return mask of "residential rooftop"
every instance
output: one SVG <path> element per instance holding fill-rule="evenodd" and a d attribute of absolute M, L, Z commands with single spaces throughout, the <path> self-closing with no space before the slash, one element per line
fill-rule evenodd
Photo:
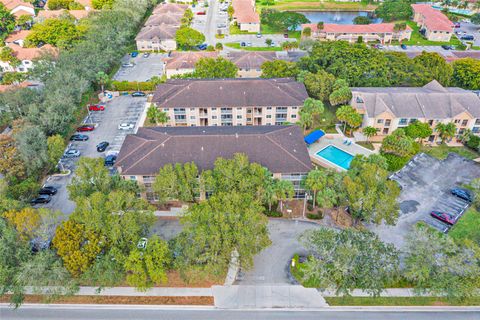
<path fill-rule="evenodd" d="M 376 87 L 363 87 L 351 88 L 353 97 L 353 104 L 358 108 L 363 108 L 370 117 L 375 117 L 385 112 L 391 113 L 397 117 L 435 119 L 440 119 L 453 118 L 457 115 L 463 112 L 467 112 L 475 118 L 480 118 L 480 98 L 473 92 L 459 88 L 453 87 L 444 87 L 435 80 L 434 80 L 422 87 L 395 87 L 391 88 L 385 87 L 380 88 Z"/>
<path fill-rule="evenodd" d="M 307 53 L 300 51 L 237 51 L 233 51 L 227 53 L 227 58 L 231 61 L 241 69 L 259 69 L 262 65 L 264 63 L 268 61 L 280 60 L 291 61 L 297 61 Z"/>
<path fill-rule="evenodd" d="M 212 169 L 217 158 L 231 158 L 237 153 L 246 154 L 251 162 L 258 163 L 267 168 L 273 173 L 306 173 L 312 168 L 307 148 L 304 142 L 301 127 L 291 125 L 289 126 L 241 126 L 229 127 L 225 126 L 211 127 L 150 127 L 140 128 L 136 134 L 127 136 L 122 146 L 115 165 L 122 175 L 142 175 L 149 176 L 157 174 L 160 168 L 167 164 L 194 162 L 198 167 L 200 171 Z"/>
<path fill-rule="evenodd" d="M 233 0 L 232 4 L 234 11 L 233 15 L 236 19 L 238 23 L 260 23 L 260 19 L 259 15 L 255 10 L 255 1 L 249 0 Z"/>
<path fill-rule="evenodd" d="M 150 26 L 152 27 L 147 26 L 143 27 L 135 38 L 135 40 L 145 41 L 146 40 L 163 40 L 174 39 L 177 29 L 178 31 L 178 26 L 166 25 L 165 24 L 158 26 Z"/>
<path fill-rule="evenodd" d="M 205 52 L 197 51 L 181 52 L 175 51 L 177 52 L 173 52 L 169 58 L 165 59 L 166 65 L 166 69 L 193 69 L 198 61 L 202 58 L 214 58 L 218 57 L 218 52 Z"/>
<path fill-rule="evenodd" d="M 181 24 L 181 20 L 183 16 L 183 14 L 164 13 L 160 13 L 162 14 L 151 15 L 147 20 L 144 25 L 147 26 L 159 26 L 163 24 L 168 25 L 173 25 L 180 26 Z"/>
<path fill-rule="evenodd" d="M 90 14 L 91 10 L 67 10 L 62 9 L 58 10 L 40 10 L 37 16 L 37 19 L 44 19 L 57 18 L 65 14 L 69 14 L 75 18 L 77 20 L 79 20 L 85 18 Z"/>
<path fill-rule="evenodd" d="M 181 107 L 185 108 L 208 107 L 248 107 L 263 106 L 267 107 L 290 106 L 301 106 L 308 95 L 306 90 L 304 84 L 296 81 L 292 78 L 273 78 L 269 79 L 253 78 L 238 78 L 234 79 L 169 79 L 166 83 L 158 85 L 154 94 L 152 101 L 162 108 L 170 108 Z"/>
<path fill-rule="evenodd" d="M 427 4 L 411 4 L 415 14 L 416 13 L 420 13 L 424 18 L 423 22 L 428 29 L 435 31 L 453 31 L 454 25 L 441 11 L 434 9 L 431 5 Z"/>
<path fill-rule="evenodd" d="M 184 12 L 188 7 L 188 5 L 169 3 L 162 3 L 164 4 L 160 4 L 155 7 L 152 13 L 154 15 L 164 13 L 183 14 Z"/>

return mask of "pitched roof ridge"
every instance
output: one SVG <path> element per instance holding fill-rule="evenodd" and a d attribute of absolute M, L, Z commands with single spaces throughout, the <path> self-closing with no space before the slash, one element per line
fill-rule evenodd
<path fill-rule="evenodd" d="M 133 139 L 137 139 L 142 140 L 144 141 L 135 148 L 124 156 L 123 157 L 123 158 L 118 160 L 116 163 L 118 164 L 122 162 L 124 158 L 125 159 L 128 158 L 130 155 L 136 151 L 146 143 L 150 140 L 148 140 L 146 139 L 137 135 L 128 135 Z"/>
<path fill-rule="evenodd" d="M 278 132 L 276 130 L 265 134 L 265 137 L 280 148 L 281 149 L 285 151 L 288 155 L 299 163 L 306 168 L 309 170 L 311 169 L 304 163 L 281 145 L 269 136 L 271 134 L 269 133 Z M 278 131 L 280 131 L 286 130 L 294 127 L 292 126 L 288 126 L 285 128 L 279 129 Z"/>
<path fill-rule="evenodd" d="M 167 139 L 158 144 L 157 146 L 153 148 L 147 153 L 142 157 L 140 158 L 131 165 L 124 170 L 125 172 L 127 171 L 143 160 L 156 150 L 163 145 L 169 140 L 173 137 L 169 135 Z M 146 143 L 147 141 L 151 141 L 153 140 L 148 140 L 144 142 Z M 143 142 L 142 146 L 144 144 Z"/>
<path fill-rule="evenodd" d="M 421 103 L 419 98 L 418 93 L 414 93 L 414 96 L 420 108 L 421 112 L 425 119 L 426 117 L 427 119 L 426 113 L 425 113 L 423 104 Z"/>

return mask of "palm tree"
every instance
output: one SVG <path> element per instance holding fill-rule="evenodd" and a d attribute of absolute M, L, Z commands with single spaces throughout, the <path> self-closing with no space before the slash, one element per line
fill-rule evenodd
<path fill-rule="evenodd" d="M 305 134 L 306 130 L 313 125 L 313 115 L 309 112 L 300 112 L 300 117 L 299 124 L 302 126 L 304 134 Z"/>
<path fill-rule="evenodd" d="M 443 144 L 448 139 L 450 139 L 454 137 L 456 132 L 456 127 L 454 123 L 451 122 L 446 124 L 444 123 L 438 123 L 434 129 L 438 132 Z"/>
<path fill-rule="evenodd" d="M 101 71 L 100 71 L 95 75 L 97 83 L 101 85 L 101 89 L 103 93 L 104 91 L 104 85 L 106 85 L 109 81 L 110 80 L 108 75 L 105 73 Z"/>
<path fill-rule="evenodd" d="M 460 137 L 462 143 L 468 142 L 470 138 L 472 135 L 472 130 L 470 129 L 465 129 L 461 136 Z"/>
<path fill-rule="evenodd" d="M 292 182 L 285 180 L 276 180 L 275 185 L 275 194 L 280 203 L 280 211 L 283 212 L 283 201 L 285 201 L 291 198 L 293 198 L 295 192 L 294 189 Z"/>
<path fill-rule="evenodd" d="M 166 113 L 162 111 L 159 111 L 158 115 L 157 116 L 157 122 L 163 125 L 167 123 L 168 121 L 168 117 Z"/>
<path fill-rule="evenodd" d="M 147 118 L 149 119 L 150 123 L 155 124 L 157 123 L 158 115 L 159 111 L 152 103 L 147 110 Z"/>
<path fill-rule="evenodd" d="M 451 0 L 451 5 L 454 7 L 458 7 L 459 5 L 459 1 L 457 0 L 453 0 L 452 2 Z"/>
<path fill-rule="evenodd" d="M 313 203 L 314 209 L 316 206 L 316 198 L 317 192 L 326 187 L 327 179 L 328 177 L 325 170 L 322 170 L 316 169 L 311 171 L 310 171 L 304 181 L 304 184 L 307 189 L 313 191 Z"/>
<path fill-rule="evenodd" d="M 317 24 L 317 29 L 319 30 L 323 30 L 324 28 L 324 23 L 323 21 L 319 21 Z"/>
<path fill-rule="evenodd" d="M 377 132 L 377 129 L 371 126 L 366 126 L 368 127 L 363 128 L 362 132 L 367 138 L 367 143 L 369 140 L 369 138 L 375 136 Z"/>
<path fill-rule="evenodd" d="M 344 125 L 343 132 L 345 133 L 347 121 L 348 118 L 351 113 L 350 106 L 346 105 L 339 107 L 336 112 L 336 115 L 337 119 L 341 121 Z"/>

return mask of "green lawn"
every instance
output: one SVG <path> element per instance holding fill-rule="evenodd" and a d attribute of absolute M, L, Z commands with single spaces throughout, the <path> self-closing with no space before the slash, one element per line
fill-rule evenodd
<path fill-rule="evenodd" d="M 370 150 L 374 150 L 374 147 L 372 143 L 371 142 L 361 141 L 359 142 L 357 142 L 355 143 L 361 146 Z"/>
<path fill-rule="evenodd" d="M 455 304 L 447 301 L 445 298 L 435 297 L 380 297 L 376 298 L 368 297 L 325 297 L 325 299 L 329 305 L 334 306 L 437 306 L 446 305 L 444 306 L 453 305 L 469 305 L 476 306 L 480 305 L 480 297 L 476 297 L 462 303 Z"/>
<path fill-rule="evenodd" d="M 446 158 L 450 152 L 456 153 L 468 159 L 474 159 L 480 157 L 480 154 L 466 147 L 451 147 L 442 144 L 442 145 L 432 147 L 424 146 L 421 147 L 421 152 L 424 152 L 438 159 L 442 160 Z"/>
<path fill-rule="evenodd" d="M 275 4 L 272 6 L 265 6 L 263 0 L 260 0 L 256 2 L 257 9 L 260 9 L 264 7 L 269 8 L 281 10 L 306 10 L 318 11 L 337 10 L 341 11 L 374 10 L 378 6 L 373 4 L 368 4 L 364 2 L 345 2 L 327 1 L 321 2 L 317 0 L 275 0 Z"/>
<path fill-rule="evenodd" d="M 403 44 L 410 45 L 432 46 L 451 45 L 457 46 L 462 44 L 454 34 L 451 38 L 450 42 L 446 42 L 430 41 L 424 38 L 422 34 L 420 34 L 419 29 L 415 22 L 411 21 L 406 21 L 407 25 L 411 27 L 413 30 L 411 37 L 411 39 L 407 41 L 402 41 Z"/>
<path fill-rule="evenodd" d="M 480 212 L 471 207 L 455 225 L 448 234 L 456 240 L 470 240 L 474 241 L 478 244 L 480 244 Z"/>
<path fill-rule="evenodd" d="M 249 32 L 240 30 L 240 29 L 237 25 L 233 24 L 231 24 L 229 28 L 229 32 L 231 35 L 238 34 L 257 34 L 254 32 Z"/>
<path fill-rule="evenodd" d="M 337 123 L 337 119 L 335 114 L 336 108 L 326 105 L 324 106 L 324 111 L 323 113 L 319 115 L 314 117 L 314 122 L 311 130 L 318 130 L 318 129 L 322 130 L 327 133 L 336 133 L 335 124 Z"/>
<path fill-rule="evenodd" d="M 226 43 L 225 45 L 231 48 L 244 50 L 247 51 L 281 51 L 284 50 L 280 47 L 241 47 L 239 43 Z"/>

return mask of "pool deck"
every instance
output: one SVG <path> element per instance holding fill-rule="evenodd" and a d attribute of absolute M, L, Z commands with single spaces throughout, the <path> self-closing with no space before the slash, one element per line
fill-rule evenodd
<path fill-rule="evenodd" d="M 308 147 L 309 154 L 312 162 L 323 167 L 335 169 L 339 171 L 344 171 L 344 169 L 331 163 L 320 157 L 316 155 L 319 151 L 330 145 L 332 145 L 354 156 L 360 154 L 368 156 L 376 152 L 367 149 L 354 143 L 353 138 L 347 138 L 353 143 L 348 146 L 344 144 L 346 138 L 340 134 L 327 134 L 316 142 L 312 144 Z"/>

